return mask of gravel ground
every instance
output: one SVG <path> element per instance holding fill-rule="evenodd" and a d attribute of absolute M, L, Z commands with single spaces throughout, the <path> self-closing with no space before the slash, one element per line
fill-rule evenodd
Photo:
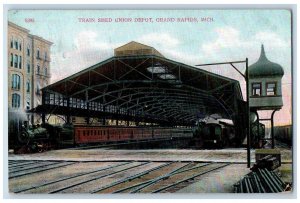
<path fill-rule="evenodd" d="M 123 150 L 101 149 L 79 150 L 66 149 L 58 150 L 54 150 L 41 153 L 31 154 L 25 154 L 21 155 L 9 154 L 8 159 L 11 160 L 57 160 L 80 161 L 125 161 L 129 160 L 140 161 L 192 161 L 215 162 L 225 162 L 246 163 L 247 157 L 246 149 L 238 148 L 236 149 L 205 150 L 174 149 L 162 149 L 158 150 L 154 149 L 144 150 Z M 281 149 L 282 162 L 288 163 L 292 163 L 292 154 L 291 150 L 285 149 Z M 251 149 L 251 162 L 255 163 L 255 151 Z"/>
<path fill-rule="evenodd" d="M 176 192 L 179 193 L 232 193 L 233 191 L 233 185 L 237 182 L 245 175 L 251 171 L 248 169 L 246 164 L 233 164 L 226 167 L 208 174 L 201 177 L 202 178 L 195 183 L 194 183 Z"/>
<path fill-rule="evenodd" d="M 141 181 L 146 181 L 167 173 L 185 164 L 190 160 L 192 165 L 213 162 L 218 165 L 228 163 L 233 163 L 227 166 L 196 178 L 192 181 L 186 182 L 163 192 L 180 193 L 231 193 L 233 190 L 233 184 L 251 171 L 246 166 L 246 160 L 247 154 L 245 148 L 238 148 L 236 149 L 202 150 L 180 149 L 151 149 L 147 150 L 95 149 L 84 150 L 70 149 L 54 150 L 41 153 L 31 154 L 9 154 L 10 165 L 9 169 L 10 175 L 37 170 L 44 165 L 48 167 L 49 163 L 54 165 L 58 162 L 77 163 L 46 171 L 9 179 L 9 184 L 10 192 L 19 191 L 30 188 L 32 188 L 24 193 L 48 193 L 52 191 L 56 191 L 69 185 L 80 183 L 85 180 L 104 175 L 101 179 L 84 183 L 79 185 L 59 192 L 60 193 L 89 193 L 96 189 L 125 178 L 171 161 L 176 161 L 169 166 L 153 172 L 142 178 L 134 180 L 129 184 L 135 184 Z M 278 169 L 284 181 L 288 182 L 292 182 L 292 150 L 285 149 L 281 149 L 282 166 Z M 151 186 L 140 191 L 142 193 L 147 193 L 158 188 L 192 175 L 195 172 L 191 171 L 184 174 L 180 174 Z M 103 167 L 118 166 L 111 169 L 81 176 L 56 183 L 34 188 L 35 186 L 42 185 L 47 182 L 55 180 L 63 179 L 70 176 L 75 176 L 83 172 L 93 171 Z M 110 193 L 125 186 L 129 183 L 121 183 L 123 184 L 102 191 L 99 193 Z M 120 170 L 129 168 L 133 168 L 111 176 L 105 176 Z M 251 150 L 251 162 L 255 163 L 255 151 Z M 128 165 L 126 165 L 117 166 L 118 164 L 128 162 Z M 197 169 L 198 172 L 211 166 L 207 166 L 202 169 Z M 36 165 L 38 168 L 31 168 Z M 147 161 L 151 161 L 150 165 Z M 146 164 L 139 166 L 142 163 Z"/>

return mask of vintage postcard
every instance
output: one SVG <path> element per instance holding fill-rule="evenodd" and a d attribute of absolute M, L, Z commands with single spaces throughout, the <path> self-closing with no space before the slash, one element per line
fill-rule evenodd
<path fill-rule="evenodd" d="M 173 193 L 178 194 L 233 193 L 279 193 L 283 195 L 292 194 L 294 186 L 293 167 L 292 72 L 292 9 L 207 9 L 195 8 L 193 9 L 79 10 L 32 10 L 12 9 L 7 12 L 6 46 L 7 60 L 7 87 L 8 135 L 8 155 L 7 166 L 8 192 L 15 197 L 25 194 L 100 194 L 153 194 Z"/>

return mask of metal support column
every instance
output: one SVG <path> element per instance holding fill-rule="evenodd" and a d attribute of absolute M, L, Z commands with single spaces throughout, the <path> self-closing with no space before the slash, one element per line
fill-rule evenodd
<path fill-rule="evenodd" d="M 90 112 L 89 108 L 90 110 L 89 106 L 89 102 L 87 102 L 86 106 L 87 104 L 87 111 L 88 113 L 86 119 L 87 119 L 86 122 L 87 120 L 87 125 L 91 124 L 90 123 Z"/>
<path fill-rule="evenodd" d="M 45 106 L 45 98 L 46 92 L 42 92 L 42 105 Z M 46 116 L 44 111 L 43 110 L 42 117 L 42 124 L 45 124 L 45 120 L 47 120 L 45 118 Z"/>
<path fill-rule="evenodd" d="M 130 126 L 129 112 L 127 109 L 127 116 L 126 125 L 129 126 Z"/>
<path fill-rule="evenodd" d="M 272 145 L 272 149 L 276 148 L 275 147 L 275 143 L 274 132 L 274 115 L 277 110 L 278 112 L 278 109 L 276 109 L 272 112 L 271 117 L 271 135 Z"/>
<path fill-rule="evenodd" d="M 86 100 L 87 114 L 87 119 L 86 117 L 87 121 L 88 126 L 90 123 L 90 107 L 88 91 L 86 91 L 85 94 Z"/>
<path fill-rule="evenodd" d="M 262 146 L 261 144 L 260 146 L 261 140 L 262 142 L 260 135 L 259 121 L 260 121 L 258 112 L 256 110 L 255 113 L 257 117 L 256 124 L 257 132 L 258 140 L 257 138 L 259 148 L 263 147 Z"/>
<path fill-rule="evenodd" d="M 103 112 L 104 116 L 103 114 L 102 124 L 105 125 L 106 125 L 106 118 L 105 114 L 106 110 L 106 106 L 104 104 L 103 106 Z"/>
<path fill-rule="evenodd" d="M 247 118 L 246 117 L 247 125 L 247 167 L 250 168 L 251 162 L 251 156 L 250 145 L 251 141 L 250 134 L 250 113 L 249 96 L 249 81 L 248 64 L 248 58 L 246 58 L 246 78 L 245 76 L 246 83 L 246 89 L 247 105 L 247 114 L 246 112 Z"/>
<path fill-rule="evenodd" d="M 69 125 L 70 121 L 70 99 L 71 98 L 67 97 L 67 110 L 66 121 Z"/>

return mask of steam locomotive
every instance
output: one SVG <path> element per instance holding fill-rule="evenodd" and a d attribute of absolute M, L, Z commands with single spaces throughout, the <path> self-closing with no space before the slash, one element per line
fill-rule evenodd
<path fill-rule="evenodd" d="M 160 139 L 172 139 L 178 137 L 192 137 L 192 132 L 191 128 L 181 128 L 159 127 L 148 127 L 150 126 L 141 127 L 108 126 L 101 126 L 79 125 L 66 124 L 62 126 L 46 124 L 28 126 L 26 123 L 22 125 L 21 130 L 17 135 L 17 141 L 14 146 L 15 150 L 21 152 L 41 152 L 53 148 L 60 148 L 68 146 L 83 146 L 97 144 L 124 142 Z"/>
<path fill-rule="evenodd" d="M 203 120 L 198 122 L 194 131 L 193 135 L 195 142 L 196 148 L 208 148 L 212 147 L 212 148 L 235 147 L 240 147 L 241 140 L 237 140 L 241 137 L 236 136 L 235 129 L 234 125 L 230 122 L 226 122 L 216 119 L 209 119 L 207 120 Z M 251 146 L 256 148 L 260 148 L 263 144 L 261 140 L 265 137 L 265 125 L 259 122 L 259 131 L 257 128 L 257 123 L 252 123 L 251 126 L 250 137 L 251 135 Z"/>
<path fill-rule="evenodd" d="M 11 133 L 10 140 L 14 140 L 10 144 L 10 148 L 14 148 L 16 152 L 22 153 L 23 152 L 40 152 L 45 151 L 51 148 L 56 148 L 63 144 L 63 138 L 61 141 L 60 137 L 66 137 L 65 135 L 70 134 L 72 130 L 72 126 L 66 125 L 62 126 L 46 124 L 38 125 L 40 124 L 34 125 L 28 125 L 28 121 L 24 121 L 22 125 L 16 130 Z"/>

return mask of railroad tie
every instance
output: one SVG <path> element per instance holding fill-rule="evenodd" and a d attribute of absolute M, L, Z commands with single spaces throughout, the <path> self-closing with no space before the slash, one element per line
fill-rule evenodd
<path fill-rule="evenodd" d="M 151 172 L 159 169 L 169 165 L 175 162 L 169 162 L 164 164 L 142 172 L 128 177 L 124 179 L 114 182 L 113 183 L 108 185 L 92 191 L 91 193 L 93 194 L 104 190 L 115 186 L 125 182 L 130 181 L 134 179 L 138 178 L 147 174 Z"/>
<path fill-rule="evenodd" d="M 273 171 L 269 171 L 268 169 L 258 169 L 258 171 L 256 172 L 252 172 L 248 174 L 242 179 L 237 183 L 234 185 L 234 189 L 235 193 L 276 193 L 284 191 L 287 184 L 283 182 L 278 175 L 278 174 Z"/>

